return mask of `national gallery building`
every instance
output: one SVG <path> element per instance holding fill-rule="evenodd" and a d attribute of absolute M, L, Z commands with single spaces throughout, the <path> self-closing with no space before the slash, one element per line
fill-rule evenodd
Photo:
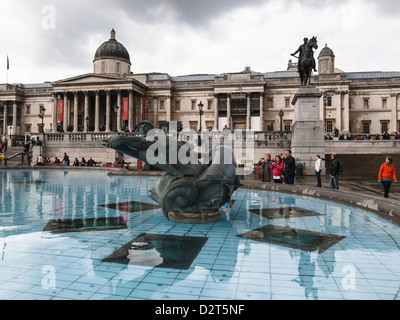
<path fill-rule="evenodd" d="M 0 84 L 0 137 L 35 135 L 35 133 L 80 132 L 98 132 L 131 131 L 143 120 L 150 120 L 157 128 L 168 129 L 170 121 L 176 121 L 182 130 L 221 130 L 226 126 L 232 130 L 238 129 L 269 132 L 291 131 L 294 118 L 294 108 L 291 102 L 300 85 L 296 64 L 289 61 L 286 71 L 274 72 L 256 72 L 247 67 L 242 71 L 223 74 L 203 74 L 172 77 L 164 73 L 137 74 L 131 70 L 131 58 L 129 52 L 116 38 L 116 33 L 112 29 L 110 39 L 102 44 L 95 53 L 92 72 L 70 78 L 42 84 Z M 400 132 L 400 72 L 343 72 L 335 67 L 335 54 L 326 46 L 317 54 L 318 75 L 313 76 L 311 83 L 323 94 L 321 98 L 321 118 L 325 123 L 325 131 L 330 134 L 337 128 L 339 132 L 361 135 Z M 203 107 L 201 118 L 199 108 L 200 103 Z"/>

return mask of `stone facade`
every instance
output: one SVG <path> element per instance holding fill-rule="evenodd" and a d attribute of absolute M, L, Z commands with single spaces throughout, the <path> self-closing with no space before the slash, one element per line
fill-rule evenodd
<path fill-rule="evenodd" d="M 37 134 L 42 131 L 41 109 L 45 109 L 42 127 L 46 133 L 54 133 L 61 130 L 73 132 L 88 132 L 132 130 L 141 120 L 151 120 L 157 127 L 167 129 L 169 121 L 177 121 L 184 130 L 200 130 L 199 106 L 200 102 L 204 105 L 201 121 L 201 128 L 213 131 L 222 130 L 225 125 L 231 129 L 240 129 L 258 131 L 291 131 L 294 121 L 294 107 L 291 102 L 301 86 L 294 62 L 290 61 L 287 70 L 279 72 L 256 72 L 247 67 L 242 71 L 225 74 L 192 75 L 172 77 L 164 73 L 136 74 L 130 71 L 131 65 L 129 54 L 117 40 L 114 29 L 109 41 L 102 44 L 96 52 L 93 67 L 94 72 L 50 83 L 36 84 L 0 84 L 0 136 Z M 328 46 L 322 49 L 318 58 L 318 75 L 313 75 L 312 84 L 321 92 L 320 105 L 321 119 L 325 126 L 325 132 L 332 133 L 336 127 L 341 133 L 368 134 L 374 135 L 386 131 L 392 133 L 400 131 L 400 72 L 344 72 L 335 68 L 335 55 Z M 279 117 L 281 109 L 284 115 Z"/>

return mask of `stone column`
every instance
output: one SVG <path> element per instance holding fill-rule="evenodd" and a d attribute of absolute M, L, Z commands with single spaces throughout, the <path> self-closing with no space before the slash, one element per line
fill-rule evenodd
<path fill-rule="evenodd" d="M 16 101 L 14 101 L 13 104 L 13 124 L 12 122 L 13 128 L 12 133 L 13 135 L 17 135 L 18 134 L 17 129 L 17 111 L 18 105 Z"/>
<path fill-rule="evenodd" d="M 297 163 L 305 164 L 305 170 L 307 175 L 315 175 L 315 156 L 318 154 L 322 156 L 325 155 L 324 126 L 324 122 L 321 118 L 321 99 L 322 94 L 314 87 L 306 87 L 299 89 L 292 102 L 294 106 L 294 120 L 292 138 L 292 153 Z M 325 173 L 324 168 L 322 174 L 323 176 Z"/>
<path fill-rule="evenodd" d="M 218 95 L 214 95 L 213 101 L 214 109 L 214 129 L 215 131 L 219 130 L 218 123 L 219 118 L 218 115 Z M 222 131 L 222 128 L 221 129 Z"/>
<path fill-rule="evenodd" d="M 51 132 L 57 132 L 57 121 L 58 115 L 57 117 L 58 111 L 58 95 L 59 94 L 55 93 L 53 95 L 53 105 L 52 122 L 52 128 Z"/>
<path fill-rule="evenodd" d="M 99 118 L 100 116 L 100 92 L 98 91 L 96 91 L 95 96 L 95 132 L 99 132 L 100 130 Z"/>
<path fill-rule="evenodd" d="M 157 96 L 153 96 L 153 124 L 155 128 L 158 128 L 158 98 Z"/>
<path fill-rule="evenodd" d="M 167 96 L 166 103 L 166 107 L 165 105 L 166 111 L 166 120 L 167 122 L 171 122 L 171 96 Z"/>
<path fill-rule="evenodd" d="M 133 119 L 134 107 L 134 97 L 133 92 L 131 89 L 129 92 L 129 96 L 128 119 L 128 128 L 131 132 L 134 127 Z"/>
<path fill-rule="evenodd" d="M 397 95 L 396 93 L 392 93 L 390 97 L 391 118 L 390 123 L 389 133 L 393 134 L 398 131 L 397 130 L 398 115 L 397 114 Z"/>
<path fill-rule="evenodd" d="M 63 128 L 64 132 L 67 132 L 68 120 L 68 114 L 67 116 L 68 108 L 68 93 L 66 92 L 64 92 L 64 98 L 63 115 Z"/>
<path fill-rule="evenodd" d="M 264 131 L 264 93 L 260 93 L 260 124 L 259 128 L 260 126 L 260 131 Z"/>
<path fill-rule="evenodd" d="M 120 89 L 117 93 L 117 103 L 118 107 L 119 107 L 117 112 L 116 127 L 118 132 L 121 132 L 121 117 L 123 105 L 122 104 L 122 95 Z"/>
<path fill-rule="evenodd" d="M 229 94 L 227 94 L 227 126 L 232 132 L 233 130 L 233 128 L 231 128 L 231 99 L 231 95 Z"/>
<path fill-rule="evenodd" d="M 105 132 L 110 132 L 110 126 L 111 120 L 110 122 L 111 110 L 111 101 L 110 92 L 108 89 L 106 92 L 106 122 L 105 126 L 106 128 Z"/>
<path fill-rule="evenodd" d="M 134 109 L 135 117 L 135 123 L 136 125 L 140 123 L 145 117 L 146 119 L 145 115 L 141 114 L 143 113 L 142 102 L 142 98 L 143 96 L 141 94 L 137 93 L 136 96 L 136 100 L 135 98 L 137 108 Z"/>
<path fill-rule="evenodd" d="M 342 92 L 340 91 L 336 91 L 338 92 L 335 92 L 334 100 L 334 104 L 336 109 L 336 120 L 335 127 L 340 131 L 342 131 Z"/>
<path fill-rule="evenodd" d="M 74 110 L 73 127 L 73 132 L 77 133 L 78 131 L 79 133 L 78 122 L 78 92 L 74 92 Z"/>
<path fill-rule="evenodd" d="M 251 128 L 251 102 L 250 97 L 251 99 L 251 94 L 249 93 L 246 94 L 247 104 L 246 121 L 246 130 L 250 130 Z"/>
<path fill-rule="evenodd" d="M 8 112 L 8 108 L 7 103 L 6 101 L 4 107 L 3 120 L 4 118 L 3 123 L 3 132 L 5 137 L 6 137 L 8 133 L 7 130 L 7 124 Z"/>
<path fill-rule="evenodd" d="M 90 93 L 86 92 L 84 94 L 84 127 L 84 132 L 88 132 L 88 121 L 87 123 L 86 118 L 89 118 L 90 120 L 89 113 L 89 94 Z"/>
<path fill-rule="evenodd" d="M 343 91 L 343 114 L 342 133 L 345 134 L 349 134 L 350 121 L 349 118 L 350 113 L 349 110 L 349 91 Z"/>

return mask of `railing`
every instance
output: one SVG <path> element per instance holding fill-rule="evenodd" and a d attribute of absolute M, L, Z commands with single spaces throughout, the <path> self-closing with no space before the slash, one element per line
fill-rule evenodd
<path fill-rule="evenodd" d="M 24 162 L 24 158 L 26 154 L 27 153 L 18 153 L 16 154 L 15 154 L 7 158 L 1 159 L 0 160 L 0 164 L 2 160 L 3 162 L 4 160 L 4 166 L 7 167 L 8 161 L 11 160 L 12 160 L 17 157 L 19 156 L 23 157 L 21 159 L 22 164 Z"/>
<path fill-rule="evenodd" d="M 204 131 L 200 133 L 194 131 L 185 131 L 168 133 L 169 136 L 173 137 L 179 141 L 191 143 L 198 146 L 200 141 L 208 141 L 210 145 L 232 143 L 247 142 L 254 143 L 256 147 L 269 147 L 274 148 L 289 147 L 291 142 L 292 135 L 291 132 L 283 132 L 279 131 L 269 132 L 247 131 L 237 130 L 233 132 L 229 131 Z M 137 136 L 141 134 L 135 132 L 91 132 L 87 133 L 47 133 L 42 137 L 47 145 L 47 146 L 64 142 L 65 143 L 87 143 L 89 142 L 101 144 L 104 140 L 114 136 Z"/>

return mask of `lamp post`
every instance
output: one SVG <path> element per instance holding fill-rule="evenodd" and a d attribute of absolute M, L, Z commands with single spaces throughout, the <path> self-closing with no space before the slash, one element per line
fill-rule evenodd
<path fill-rule="evenodd" d="M 199 108 L 200 121 L 199 130 L 201 133 L 202 129 L 202 115 L 204 114 L 203 110 L 204 104 L 203 106 L 202 102 L 201 100 L 198 106 Z"/>
<path fill-rule="evenodd" d="M 280 110 L 279 114 L 280 120 L 280 131 L 283 132 L 283 118 L 284 114 L 283 110 Z"/>
<path fill-rule="evenodd" d="M 115 130 L 113 131 L 118 132 L 118 118 L 117 120 L 119 107 L 117 104 L 117 102 L 114 106 L 115 120 Z"/>
<path fill-rule="evenodd" d="M 198 145 L 201 146 L 201 140 L 202 124 L 202 115 L 204 114 L 203 109 L 204 106 L 201 100 L 200 103 L 198 105 L 200 118 L 199 133 L 198 141 Z"/>
<path fill-rule="evenodd" d="M 40 145 L 40 152 L 42 155 L 42 144 L 44 143 L 45 139 L 44 121 L 44 118 L 46 110 L 44 107 L 45 106 L 40 106 L 40 114 L 39 112 L 38 116 L 41 120 L 41 129 L 43 136 L 42 141 Z"/>

